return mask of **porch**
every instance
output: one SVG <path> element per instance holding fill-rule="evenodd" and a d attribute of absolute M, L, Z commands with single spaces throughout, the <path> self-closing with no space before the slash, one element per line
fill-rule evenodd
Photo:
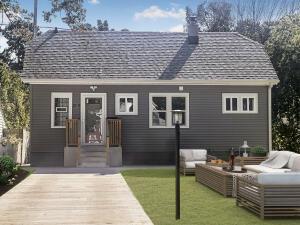
<path fill-rule="evenodd" d="M 65 123 L 66 125 L 65 131 L 66 143 L 64 150 L 64 167 L 117 167 L 122 166 L 122 153 L 121 136 L 122 122 L 120 118 L 106 118 L 104 126 L 98 126 L 98 129 L 95 125 L 92 130 L 88 132 L 82 132 L 83 129 L 87 130 L 87 128 L 82 126 L 79 119 L 66 119 Z M 82 138 L 82 133 L 86 135 Z"/>

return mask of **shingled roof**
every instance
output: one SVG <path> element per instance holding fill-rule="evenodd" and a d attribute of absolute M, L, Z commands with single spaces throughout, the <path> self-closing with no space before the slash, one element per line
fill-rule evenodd
<path fill-rule="evenodd" d="M 159 80 L 244 80 L 278 80 L 277 76 L 262 45 L 246 38 L 238 33 L 228 32 L 199 32 L 199 44 L 195 45 L 187 43 L 187 33 L 153 32 L 92 32 L 49 31 L 33 40 L 26 48 L 24 68 L 21 76 L 26 79 L 128 79 Z"/>

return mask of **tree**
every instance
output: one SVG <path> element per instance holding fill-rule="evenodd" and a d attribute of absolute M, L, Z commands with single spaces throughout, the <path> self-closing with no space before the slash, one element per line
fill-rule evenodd
<path fill-rule="evenodd" d="M 231 9 L 232 11 L 232 6 L 230 3 L 223 1 L 214 1 L 216 2 L 211 2 L 207 4 L 206 2 L 199 5 L 198 5 L 196 14 L 200 29 L 203 31 L 214 32 L 227 32 L 232 30 L 233 26 L 233 19 Z M 192 10 L 188 7 L 186 7 L 186 14 L 187 22 L 189 22 L 189 17 L 194 14 Z"/>
<path fill-rule="evenodd" d="M 276 149 L 283 149 L 300 152 L 300 71 L 300 14 L 286 16 L 280 20 L 278 24 L 273 27 L 270 37 L 266 44 L 267 51 L 271 58 L 271 60 L 281 82 L 273 88 L 273 144 Z"/>
<path fill-rule="evenodd" d="M 79 30 L 86 26 L 84 26 L 84 25 L 86 14 L 86 10 L 83 6 L 83 4 L 84 0 L 75 0 L 77 1 L 71 0 L 50 0 L 51 2 L 52 7 L 50 11 L 43 11 L 44 20 L 47 22 L 51 22 L 52 18 L 56 17 L 57 13 L 59 13 L 63 12 L 64 14 L 62 18 L 62 21 L 68 25 L 71 29 L 75 30 Z"/>
<path fill-rule="evenodd" d="M 29 94 L 28 89 L 24 83 L 23 84 L 18 74 L 10 69 L 6 64 L 0 61 L 0 100 L 3 113 L 6 126 L 10 131 L 9 142 L 14 143 L 18 142 L 18 131 L 29 126 L 29 103 L 28 105 L 29 98 Z"/>
<path fill-rule="evenodd" d="M 97 30 L 100 31 L 109 31 L 109 26 L 107 20 L 104 20 L 102 23 L 102 20 L 97 20 Z"/>

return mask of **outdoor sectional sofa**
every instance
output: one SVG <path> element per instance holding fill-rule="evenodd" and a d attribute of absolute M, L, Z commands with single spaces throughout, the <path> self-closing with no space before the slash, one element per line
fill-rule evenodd
<path fill-rule="evenodd" d="M 253 212 L 262 218 L 269 217 L 283 217 L 300 216 L 300 170 L 299 172 L 300 164 L 300 154 L 290 153 L 287 164 L 280 169 L 276 168 L 276 169 L 262 165 L 247 165 L 243 167 L 249 171 L 254 173 L 249 175 L 237 177 L 237 191 L 236 204 L 245 208 Z M 270 152 L 269 157 L 270 157 L 277 152 Z"/>

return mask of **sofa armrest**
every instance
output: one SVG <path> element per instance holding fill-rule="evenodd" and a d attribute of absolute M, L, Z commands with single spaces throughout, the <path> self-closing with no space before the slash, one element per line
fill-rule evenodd
<path fill-rule="evenodd" d="M 180 167 L 184 168 L 185 166 L 185 157 L 184 156 L 180 156 Z"/>

